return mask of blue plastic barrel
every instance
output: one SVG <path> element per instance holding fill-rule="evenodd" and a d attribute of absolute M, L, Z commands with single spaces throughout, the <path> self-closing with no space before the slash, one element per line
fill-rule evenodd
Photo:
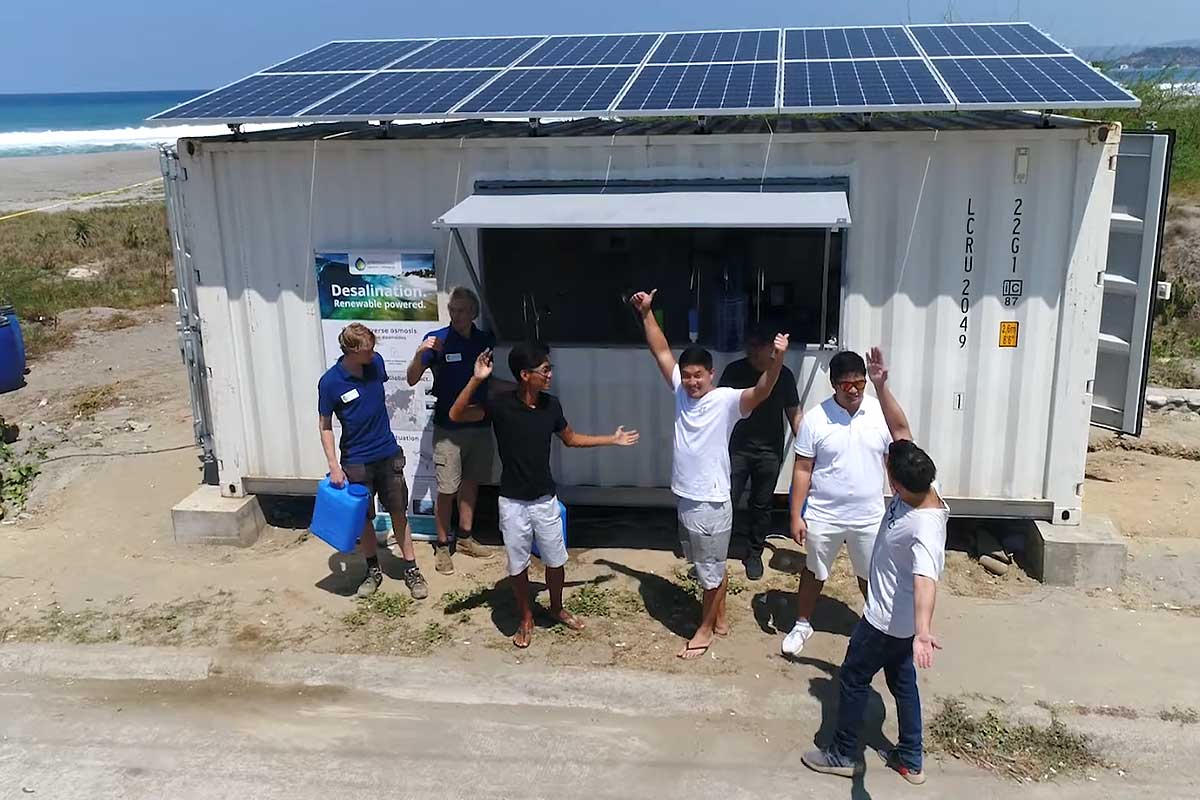
<path fill-rule="evenodd" d="M 25 343 L 23 338 L 23 334 L 15 309 L 12 305 L 0 304 L 0 317 L 6 317 L 14 328 L 15 336 L 19 349 L 23 375 L 26 364 L 26 359 Z"/>
<path fill-rule="evenodd" d="M 320 481 L 310 529 L 312 533 L 340 552 L 345 553 L 353 552 L 359 538 L 363 533 L 370 501 L 370 496 L 366 487 L 358 484 L 348 484 L 339 488 L 326 477 Z"/>
<path fill-rule="evenodd" d="M 0 316 L 0 393 L 10 392 L 22 387 L 24 383 L 25 360 L 23 344 L 18 338 L 18 328 L 5 316 Z"/>
<path fill-rule="evenodd" d="M 567 509 L 563 503 L 560 501 L 558 502 L 562 524 L 562 535 L 564 548 L 568 547 L 567 528 Z M 536 536 L 533 542 L 531 551 L 533 555 L 539 558 L 541 557 L 537 545 Z"/>

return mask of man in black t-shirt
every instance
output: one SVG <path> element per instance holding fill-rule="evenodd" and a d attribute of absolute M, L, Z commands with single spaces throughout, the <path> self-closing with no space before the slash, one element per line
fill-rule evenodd
<path fill-rule="evenodd" d="M 747 538 L 747 553 L 743 561 L 748 579 L 759 580 L 763 574 L 762 554 L 769 529 L 773 498 L 785 451 L 785 418 L 794 435 L 798 432 L 802 416 L 795 376 L 785 365 L 769 398 L 735 426 L 730 442 L 731 472 L 731 497 L 735 510 L 749 481 L 748 513 L 735 512 L 735 534 Z M 771 361 L 771 346 L 778 329 L 764 323 L 748 334 L 746 342 L 747 357 L 729 364 L 722 373 L 719 385 L 740 389 L 754 386 Z"/>
<path fill-rule="evenodd" d="M 492 350 L 483 351 L 475 362 L 474 374 L 452 405 L 448 415 L 455 424 L 489 419 L 493 428 L 502 465 L 499 504 L 500 527 L 520 620 L 513 642 L 519 648 L 529 647 L 533 626 L 532 604 L 529 592 L 528 569 L 535 540 L 545 569 L 551 604 L 549 612 L 552 619 L 578 631 L 584 624 L 563 607 L 562 598 L 567 556 L 559 504 L 550 465 L 551 438 L 556 434 L 567 447 L 628 446 L 638 443 L 638 433 L 618 427 L 614 434 L 603 436 L 576 433 L 566 422 L 559 400 L 546 392 L 550 385 L 553 369 L 547 348 L 535 342 L 516 345 L 509 354 L 508 364 L 519 385 L 516 390 L 489 393 L 482 405 L 473 404 L 477 389 L 493 375 Z"/>

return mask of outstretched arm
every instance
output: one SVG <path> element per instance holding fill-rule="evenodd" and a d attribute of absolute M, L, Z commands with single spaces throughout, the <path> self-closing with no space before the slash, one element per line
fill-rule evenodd
<path fill-rule="evenodd" d="M 652 312 L 652 303 L 658 289 L 648 292 L 638 292 L 631 298 L 630 302 L 641 317 L 647 343 L 657 363 L 664 378 L 670 387 L 674 389 L 673 378 L 676 362 L 666 338 Z"/>
<path fill-rule="evenodd" d="M 916 634 L 913 641 L 913 654 L 917 666 L 924 669 L 932 667 L 934 650 L 942 648 L 932 630 L 932 622 L 936 596 L 936 583 L 933 579 L 923 575 L 914 575 L 914 595 Z"/>
<path fill-rule="evenodd" d="M 558 434 L 566 446 L 576 448 L 607 446 L 631 446 L 637 444 L 640 437 L 637 431 L 626 431 L 623 427 L 619 427 L 614 434 L 606 435 L 593 435 L 577 433 L 569 425 Z"/>
<path fill-rule="evenodd" d="M 481 353 L 478 357 L 475 364 L 474 373 L 449 410 L 448 415 L 452 421 L 457 423 L 482 421 L 485 417 L 484 409 L 479 405 L 470 403 L 477 389 L 491 376 L 493 368 L 492 357 L 492 351 L 488 349 Z"/>
<path fill-rule="evenodd" d="M 740 408 L 742 416 L 747 416 L 756 408 L 769 397 L 775 386 L 783 366 L 783 356 L 788 346 L 789 340 L 789 334 L 777 334 L 774 339 L 772 353 L 772 360 L 766 371 L 761 375 L 755 386 L 743 391 L 740 400 Z"/>
<path fill-rule="evenodd" d="M 868 376 L 874 387 L 893 441 L 914 439 L 906 416 L 898 401 L 887 386 L 888 371 L 881 348 L 873 347 L 868 353 Z"/>

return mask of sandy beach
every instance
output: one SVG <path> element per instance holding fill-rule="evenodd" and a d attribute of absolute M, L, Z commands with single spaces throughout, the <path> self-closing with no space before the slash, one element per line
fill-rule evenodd
<path fill-rule="evenodd" d="M 145 149 L 133 151 L 0 158 L 0 214 L 27 209 L 40 208 L 74 198 L 126 187 L 160 177 L 158 149 Z M 55 211 L 84 208 L 113 203 L 122 203 L 161 196 L 161 183 L 154 182 L 127 191 L 55 207 Z"/>

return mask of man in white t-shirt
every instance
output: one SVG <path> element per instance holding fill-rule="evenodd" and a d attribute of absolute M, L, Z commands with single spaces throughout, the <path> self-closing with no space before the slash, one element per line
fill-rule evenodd
<path fill-rule="evenodd" d="M 810 620 L 824 584 L 843 544 L 847 545 L 852 566 L 864 598 L 867 594 L 867 577 L 873 545 L 884 512 L 885 456 L 893 439 L 912 439 L 904 412 L 887 386 L 882 353 L 874 347 L 869 355 L 884 377 L 874 381 L 877 399 L 865 395 L 868 367 L 856 352 L 840 352 L 831 359 L 829 370 L 835 394 L 805 416 L 794 445 L 795 457 L 791 493 L 791 530 L 793 538 L 807 550 L 806 567 L 799 582 L 796 624 L 780 645 L 784 655 L 797 655 L 813 632 Z"/>
<path fill-rule="evenodd" d="M 899 737 L 895 749 L 880 753 L 886 765 L 913 784 L 924 784 L 922 719 L 915 667 L 931 668 L 934 650 L 941 648 L 931 628 L 938 580 L 943 569 L 947 522 L 950 512 L 935 486 L 936 469 L 930 457 L 911 441 L 898 439 L 888 448 L 887 469 L 894 495 L 875 541 L 870 567 L 868 596 L 864 615 L 855 628 L 839 676 L 839 699 L 836 728 L 831 744 L 803 755 L 801 761 L 815 771 L 850 777 L 856 772 L 859 732 L 867 706 L 872 678 L 882 669 L 896 702 Z"/>
<path fill-rule="evenodd" d="M 742 389 L 715 386 L 712 354 L 697 346 L 685 349 L 677 362 L 651 310 L 655 291 L 635 293 L 630 302 L 641 317 L 650 350 L 675 396 L 672 491 L 676 495 L 685 556 L 693 564 L 703 595 L 701 621 L 696 633 L 677 655 L 686 660 L 703 656 L 715 636 L 729 633 L 725 610 L 727 581 L 726 566 L 732 523 L 729 441 L 735 425 L 769 397 L 780 374 L 788 341 L 786 333 L 774 336 L 770 364 L 753 387 Z"/>

